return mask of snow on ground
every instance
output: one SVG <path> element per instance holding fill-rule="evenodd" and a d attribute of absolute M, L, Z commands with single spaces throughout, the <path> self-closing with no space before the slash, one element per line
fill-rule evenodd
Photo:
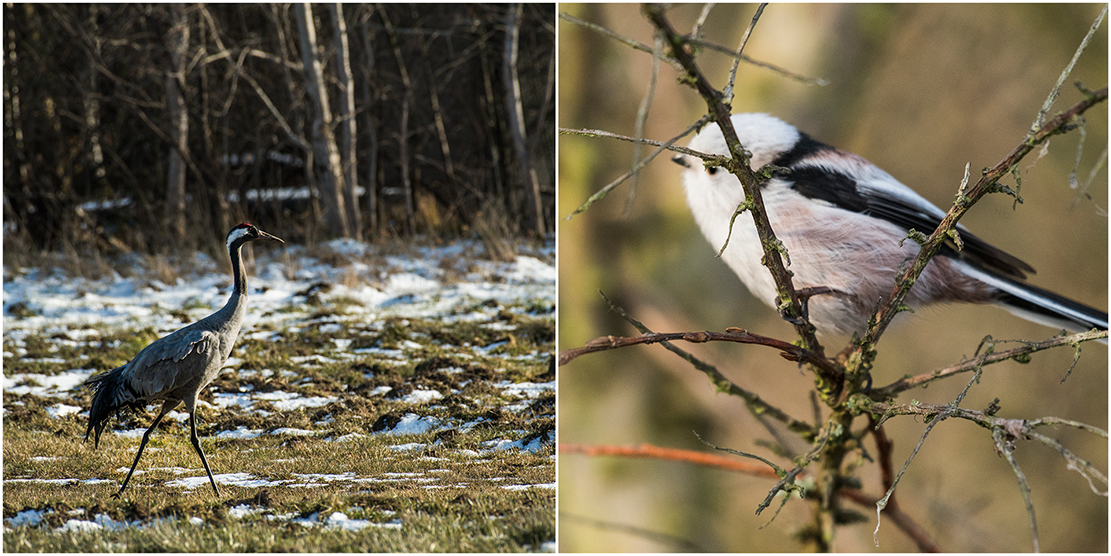
<path fill-rule="evenodd" d="M 484 251 L 479 242 L 463 240 L 444 246 L 415 248 L 411 256 L 390 255 L 383 258 L 388 266 L 372 268 L 356 259 L 348 265 L 334 266 L 307 255 L 303 246 L 259 249 L 254 266 L 248 263 L 249 305 L 242 329 L 248 334 L 255 324 L 265 319 L 279 321 L 284 317 L 278 310 L 297 300 L 298 294 L 322 283 L 331 285 L 331 290 L 321 295 L 322 300 L 347 297 L 360 302 L 369 317 L 402 316 L 419 317 L 448 316 L 452 309 L 490 300 L 506 303 L 522 300 L 537 300 L 555 304 L 554 247 L 548 246 L 530 255 L 518 255 L 515 262 L 503 263 L 465 256 L 469 253 L 480 256 Z M 32 330 L 60 334 L 74 340 L 101 333 L 95 327 L 113 326 L 153 326 L 161 332 L 171 332 L 182 325 L 170 312 L 191 305 L 190 317 L 202 318 L 223 306 L 230 293 L 231 275 L 212 264 L 195 264 L 208 272 L 179 277 L 173 285 L 145 279 L 141 268 L 130 269 L 126 279 L 118 273 L 94 281 L 71 277 L 57 269 L 30 269 L 13 278 L 14 270 L 4 266 L 4 350 L 17 349 L 18 341 Z M 339 255 L 374 251 L 374 246 L 349 240 L 336 240 L 323 247 Z M 464 257 L 470 265 L 462 277 L 448 277 L 452 257 Z M 9 310 L 16 305 L 33 314 L 15 319 Z M 346 284 L 348 275 L 354 275 L 358 285 Z"/>

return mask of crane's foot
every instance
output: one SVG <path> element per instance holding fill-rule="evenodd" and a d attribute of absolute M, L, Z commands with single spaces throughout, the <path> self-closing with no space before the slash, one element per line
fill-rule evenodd
<path fill-rule="evenodd" d="M 121 496 L 122 492 L 122 490 L 118 492 L 111 495 L 111 498 L 114 499 L 119 500 Z"/>

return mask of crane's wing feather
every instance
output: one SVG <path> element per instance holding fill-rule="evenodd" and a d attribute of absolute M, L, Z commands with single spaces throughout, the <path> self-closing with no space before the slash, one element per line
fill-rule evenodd
<path fill-rule="evenodd" d="M 167 336 L 153 343 L 139 353 L 131 364 L 129 384 L 138 395 L 144 398 L 156 398 L 183 386 L 194 380 L 200 380 L 210 365 L 217 364 L 221 350 L 219 337 L 215 332 L 197 328 L 186 327 Z"/>

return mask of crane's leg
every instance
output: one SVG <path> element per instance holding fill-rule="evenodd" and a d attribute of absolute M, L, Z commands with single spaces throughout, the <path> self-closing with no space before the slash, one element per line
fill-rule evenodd
<path fill-rule="evenodd" d="M 151 434 L 156 428 L 165 415 L 176 407 L 180 403 L 177 401 L 166 401 L 162 409 L 152 424 L 144 434 L 137 454 L 133 464 L 130 469 L 120 490 L 111 497 L 118 500 L 126 487 L 135 470 Z"/>
<path fill-rule="evenodd" d="M 205 455 L 200 445 L 196 430 L 195 421 L 195 417 L 196 413 L 194 408 L 194 411 L 190 412 L 190 418 L 191 442 L 200 457 L 211 483 L 217 497 L 220 498 L 220 492 L 214 479 Z"/>

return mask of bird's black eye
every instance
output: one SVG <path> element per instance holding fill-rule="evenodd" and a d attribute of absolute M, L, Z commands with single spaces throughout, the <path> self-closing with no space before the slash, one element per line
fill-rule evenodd
<path fill-rule="evenodd" d="M 707 169 L 708 174 L 712 176 L 713 175 L 714 175 L 718 172 L 719 168 L 720 167 L 711 167 Z"/>

